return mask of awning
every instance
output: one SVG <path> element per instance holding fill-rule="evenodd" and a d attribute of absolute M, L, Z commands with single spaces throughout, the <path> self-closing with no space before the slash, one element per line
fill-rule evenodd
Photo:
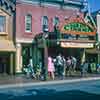
<path fill-rule="evenodd" d="M 93 54 L 100 54 L 100 50 L 98 50 L 95 48 L 91 49 L 87 49 L 86 50 L 85 49 L 86 53 Z"/>
<path fill-rule="evenodd" d="M 15 52 L 16 50 L 15 45 L 14 47 L 13 41 L 9 40 L 7 40 L 1 39 L 0 42 L 0 51 L 7 52 Z"/>

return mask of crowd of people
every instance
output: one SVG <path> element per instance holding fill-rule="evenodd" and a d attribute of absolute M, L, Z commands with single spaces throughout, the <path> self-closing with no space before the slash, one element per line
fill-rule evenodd
<path fill-rule="evenodd" d="M 66 58 L 61 54 L 59 54 L 54 58 L 50 56 L 48 58 L 47 72 L 48 78 L 54 80 L 56 76 L 57 77 L 60 79 L 63 79 L 67 76 L 69 75 L 70 76 L 74 73 L 76 72 L 77 66 L 78 61 L 76 57 L 72 56 L 70 56 Z M 28 70 L 24 69 L 24 71 L 26 71 L 28 78 L 30 74 L 33 78 L 37 79 L 35 78 L 39 79 L 42 78 L 42 75 L 43 77 L 45 72 L 43 72 L 42 65 L 42 64 L 37 66 L 36 71 L 34 71 L 34 68 L 32 63 L 32 59 L 29 60 Z M 96 66 L 95 68 L 93 63 L 90 64 L 87 60 L 83 62 L 78 66 L 79 68 L 80 74 L 81 76 L 85 76 L 87 73 L 89 69 L 96 70 L 94 71 L 100 72 L 100 64 L 97 64 L 97 68 Z M 91 65 L 93 67 L 88 67 Z"/>
<path fill-rule="evenodd" d="M 53 58 L 49 56 L 48 59 L 48 73 L 52 73 L 48 75 L 52 77 L 50 78 L 54 79 L 55 76 L 57 76 L 61 79 L 65 79 L 64 78 L 66 75 L 68 71 L 71 75 L 72 70 L 74 72 L 75 72 L 77 61 L 78 60 L 74 57 L 73 56 L 67 57 L 67 59 L 65 59 L 65 57 L 63 55 L 59 54 L 54 60 Z"/>

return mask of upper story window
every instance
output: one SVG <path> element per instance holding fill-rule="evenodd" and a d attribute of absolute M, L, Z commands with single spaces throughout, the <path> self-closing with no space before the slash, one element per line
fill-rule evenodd
<path fill-rule="evenodd" d="M 47 32 L 48 30 L 48 17 L 47 16 L 43 16 L 42 19 L 42 24 L 43 32 Z"/>
<path fill-rule="evenodd" d="M 25 32 L 32 32 L 32 15 L 29 14 L 25 16 Z"/>
<path fill-rule="evenodd" d="M 54 17 L 53 20 L 53 25 L 56 26 L 59 24 L 59 18 L 58 17 Z"/>
<path fill-rule="evenodd" d="M 0 32 L 6 32 L 6 17 L 5 16 L 1 16 L 0 14 Z"/>

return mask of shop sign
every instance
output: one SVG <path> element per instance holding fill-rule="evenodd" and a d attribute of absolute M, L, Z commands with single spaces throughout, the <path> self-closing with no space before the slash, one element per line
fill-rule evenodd
<path fill-rule="evenodd" d="M 82 35 L 80 34 L 89 35 L 95 35 L 96 33 L 92 27 L 84 23 L 78 22 L 72 22 L 67 24 L 66 24 L 62 27 L 61 31 L 62 33 L 71 34 L 79 34 Z"/>
<path fill-rule="evenodd" d="M 93 43 L 80 43 L 68 42 L 61 42 L 61 47 L 68 48 L 93 48 Z"/>
<path fill-rule="evenodd" d="M 81 23 L 74 22 L 72 23 L 67 24 L 69 25 L 64 25 L 64 30 L 74 31 L 81 32 L 93 32 L 93 31 L 90 27 L 86 25 Z"/>

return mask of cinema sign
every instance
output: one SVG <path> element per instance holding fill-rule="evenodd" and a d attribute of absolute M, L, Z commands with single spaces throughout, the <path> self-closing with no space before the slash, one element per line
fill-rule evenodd
<path fill-rule="evenodd" d="M 60 32 L 63 34 L 71 34 L 76 35 L 74 34 L 79 35 L 92 35 L 92 36 L 96 35 L 96 28 L 95 28 L 89 23 L 85 23 L 84 19 L 80 18 L 74 18 L 72 19 L 68 19 L 67 21 L 65 20 L 63 24 L 62 22 L 62 25 L 60 27 Z"/>
<path fill-rule="evenodd" d="M 60 46 L 61 44 L 61 47 L 66 48 L 93 48 L 94 44 L 92 43 L 81 43 L 69 42 L 61 42 Z"/>

